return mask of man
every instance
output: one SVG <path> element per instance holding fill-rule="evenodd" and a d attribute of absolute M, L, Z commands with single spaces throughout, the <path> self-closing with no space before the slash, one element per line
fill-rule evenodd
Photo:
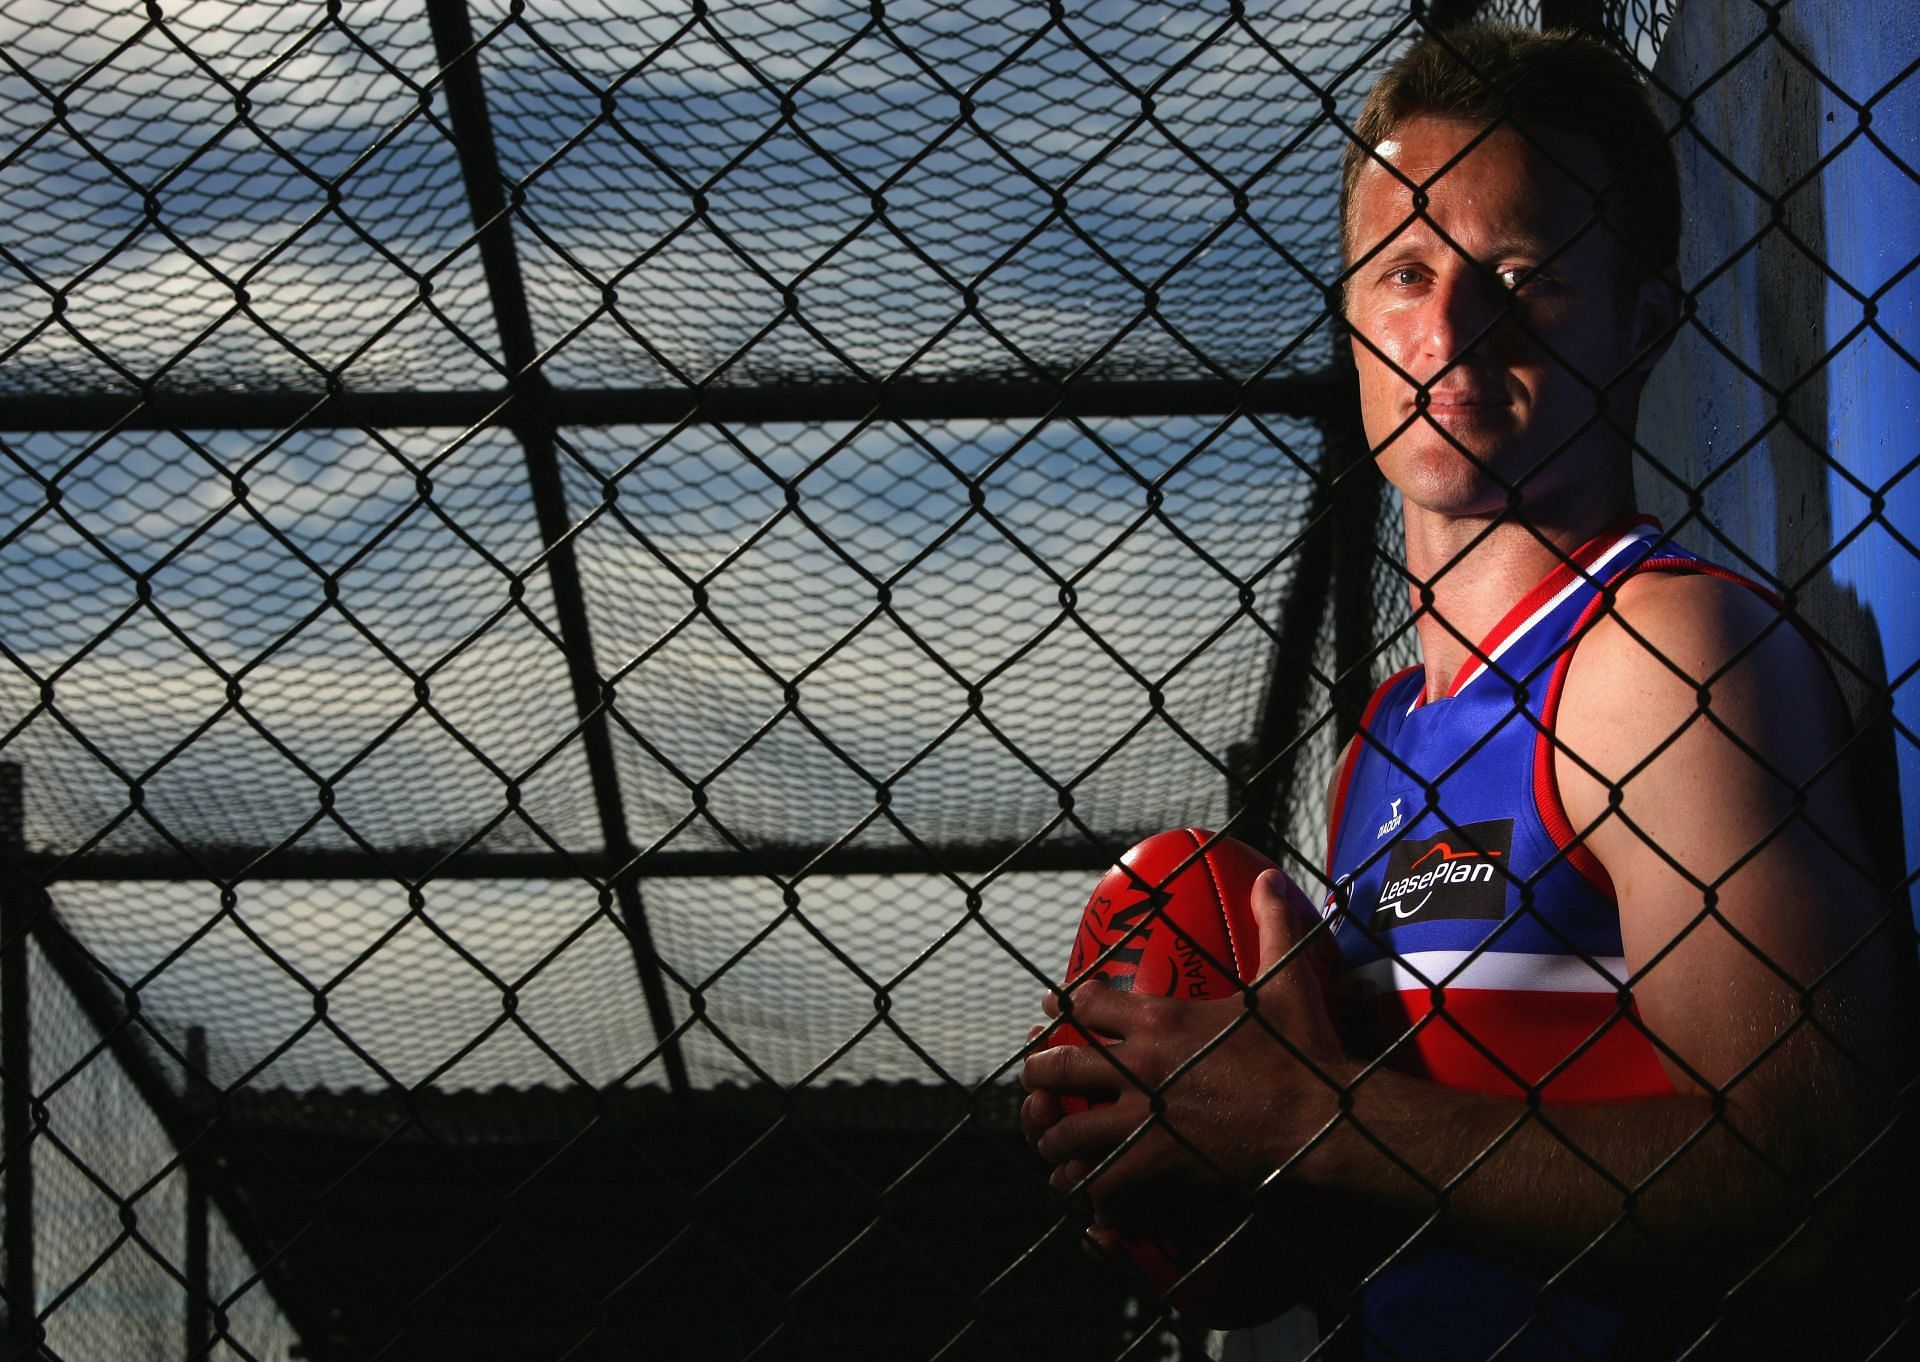
<path fill-rule="evenodd" d="M 1233 1251 L 1278 1237 L 1320 1264 L 1312 1289 L 1364 1287 L 1335 1332 L 1372 1356 L 1414 1359 L 1675 1357 L 1699 1339 L 1753 1356 L 1763 1341 L 1726 1323 L 1744 1300 L 1832 1286 L 1896 1098 L 1903 928 L 1872 889 L 1845 774 L 1846 718 L 1824 664 L 1772 598 L 1685 555 L 1634 513 L 1631 440 L 1642 385 L 1676 326 L 1677 179 L 1663 133 L 1632 68 L 1596 42 L 1480 26 L 1421 41 L 1377 85 L 1356 128 L 1343 188 L 1346 308 L 1368 442 L 1404 507 L 1406 565 L 1422 664 L 1381 687 L 1334 780 L 1327 924 L 1290 921 L 1271 882 L 1256 891 L 1264 980 L 1250 998 L 1198 1004 L 1080 987 L 1065 1001 L 1077 1022 L 1116 1038 L 1111 1048 L 1048 1048 L 1026 1061 L 1023 1122 L 1062 1189 L 1090 1194 L 1097 1241 L 1111 1242 L 1172 1187 L 1258 1189 L 1257 1214 Z M 1362 1011 L 1341 1017 L 1301 958 L 1330 934 Z M 1065 1117 L 1058 1093 L 1119 1088 L 1119 1101 Z M 1343 1265 L 1332 1247 L 1358 1232 L 1363 1250 Z"/>

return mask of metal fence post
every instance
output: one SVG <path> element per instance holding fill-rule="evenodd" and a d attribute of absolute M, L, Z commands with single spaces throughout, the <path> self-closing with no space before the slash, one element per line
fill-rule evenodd
<path fill-rule="evenodd" d="M 504 424 L 521 445 L 546 557 L 545 566 L 561 631 L 605 850 L 616 865 L 610 888 L 634 954 L 636 969 L 670 1088 L 684 1097 L 690 1089 L 671 1006 L 642 897 L 612 742 L 610 709 L 596 665 L 590 625 L 570 529 L 552 415 L 546 400 L 552 386 L 539 370 L 531 313 L 514 243 L 510 215 L 466 0 L 428 0 L 427 11 L 443 73 L 443 88 L 476 233 L 476 248 L 487 278 L 514 401 Z"/>
<path fill-rule="evenodd" d="M 209 1249 L 209 1203 L 205 1172 L 200 1166 L 201 1160 L 187 1158 L 182 1165 L 186 1184 L 184 1275 L 186 1279 L 185 1358 L 192 1359 L 205 1356 L 212 1342 L 209 1320 L 210 1292 Z M 207 1033 L 203 1026 L 190 1026 L 186 1035 L 186 1054 L 189 1070 L 182 1088 L 190 1094 L 208 1070 Z"/>
<path fill-rule="evenodd" d="M 0 763 L 0 1071 L 0 1127 L 4 1143 L 5 1265 L 6 1323 L 15 1344 L 31 1345 L 39 1341 L 35 1287 L 34 1236 L 35 1231 L 32 1150 L 34 1139 L 30 1032 L 29 945 L 30 893 L 17 869 L 24 846 L 22 773 L 18 763 Z"/>
<path fill-rule="evenodd" d="M 1357 729 L 1374 684 L 1373 668 L 1376 652 L 1373 569 L 1379 553 L 1378 539 L 1383 483 L 1371 466 L 1372 453 L 1360 422 L 1357 399 L 1348 412 L 1321 425 L 1328 447 L 1333 490 L 1331 515 L 1333 524 L 1332 607 L 1335 660 L 1331 701 L 1337 724 L 1336 750 L 1340 750 Z"/>

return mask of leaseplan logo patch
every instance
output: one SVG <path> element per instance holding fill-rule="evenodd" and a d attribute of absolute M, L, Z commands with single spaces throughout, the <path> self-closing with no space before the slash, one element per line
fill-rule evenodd
<path fill-rule="evenodd" d="M 1503 872 L 1511 850 L 1513 819 L 1498 819 L 1468 824 L 1444 831 L 1430 839 L 1402 841 L 1391 849 L 1380 895 L 1371 923 L 1375 931 L 1385 931 L 1409 922 L 1439 919 L 1500 919 L 1504 914 L 1508 876 Z"/>

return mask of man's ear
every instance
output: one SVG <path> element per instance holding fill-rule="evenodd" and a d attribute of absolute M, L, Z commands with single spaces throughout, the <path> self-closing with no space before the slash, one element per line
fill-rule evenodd
<path fill-rule="evenodd" d="M 1643 280 L 1632 303 L 1632 357 L 1628 370 L 1644 380 L 1664 355 L 1677 333 L 1682 307 L 1683 294 L 1677 269 L 1670 265 Z"/>

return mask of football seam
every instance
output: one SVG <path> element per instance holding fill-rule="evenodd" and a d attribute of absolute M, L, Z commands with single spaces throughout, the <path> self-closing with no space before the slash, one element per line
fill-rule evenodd
<path fill-rule="evenodd" d="M 1224 886 L 1219 872 L 1213 861 L 1213 847 L 1202 852 L 1201 859 L 1206 868 L 1214 896 L 1216 908 L 1225 931 L 1236 983 L 1242 984 L 1246 983 L 1232 916 L 1227 904 Z M 1195 829 L 1189 829 L 1189 835 L 1196 837 L 1196 845 L 1204 845 L 1205 839 Z"/>

